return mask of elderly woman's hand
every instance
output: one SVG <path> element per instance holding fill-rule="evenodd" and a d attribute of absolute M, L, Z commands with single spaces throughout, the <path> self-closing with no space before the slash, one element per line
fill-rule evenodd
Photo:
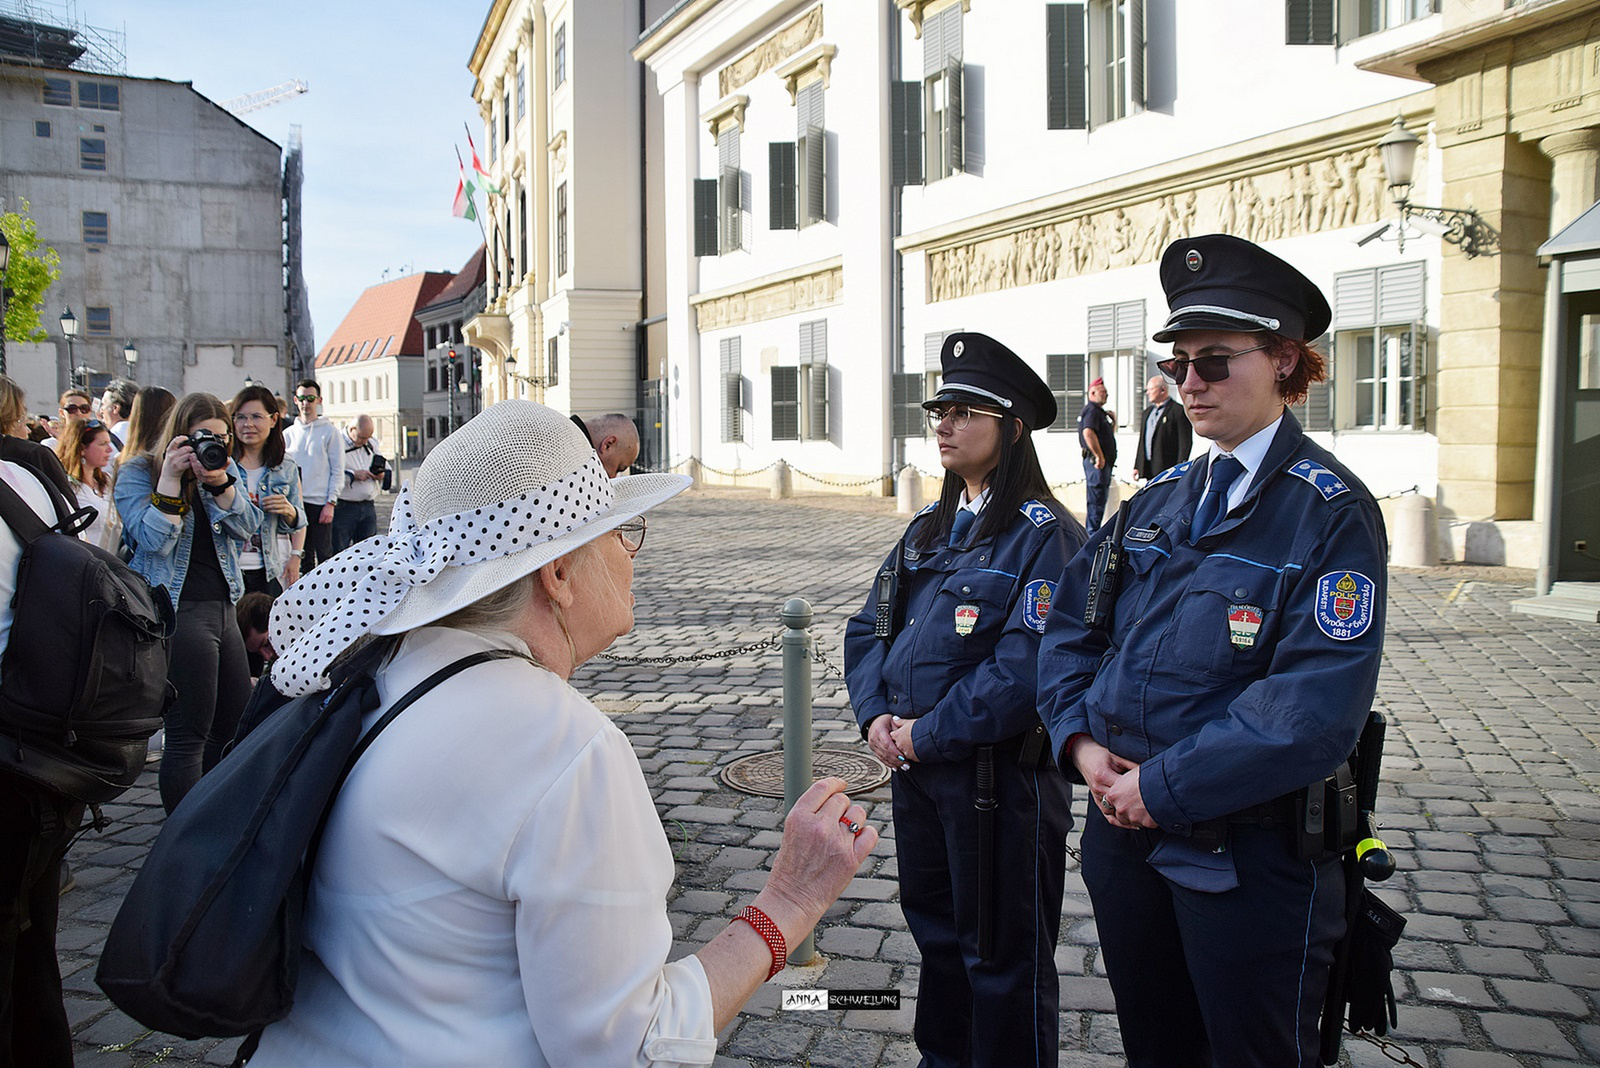
<path fill-rule="evenodd" d="M 847 784 L 841 779 L 831 777 L 818 780 L 800 797 L 786 819 L 782 842 L 762 897 L 777 897 L 774 906 L 791 913 L 804 930 L 799 936 L 791 936 L 793 945 L 817 922 L 848 885 L 862 862 L 878 842 L 878 830 L 866 824 L 864 809 L 850 801 L 844 791 Z M 772 916 L 786 932 L 790 931 L 776 915 Z"/>

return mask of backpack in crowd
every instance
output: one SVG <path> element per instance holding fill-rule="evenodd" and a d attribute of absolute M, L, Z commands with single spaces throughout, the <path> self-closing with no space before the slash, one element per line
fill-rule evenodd
<path fill-rule="evenodd" d="M 477 664 L 518 655 L 506 650 L 480 651 L 441 668 L 395 702 L 364 736 L 361 719 L 380 705 L 374 674 L 393 644 L 379 640 L 358 651 L 335 672 L 331 689 L 286 700 L 271 687 L 270 674 L 261 679 L 243 718 L 256 725 L 211 772 L 207 773 L 169 816 L 123 902 L 102 950 L 96 981 L 114 1004 L 146 1027 L 187 1038 L 249 1035 L 290 1013 L 298 971 L 302 910 L 320 839 L 338 791 L 364 750 L 402 710 L 448 677 Z"/>
<path fill-rule="evenodd" d="M 64 795 L 93 805 L 110 801 L 132 785 L 144 768 L 148 738 L 159 728 L 172 691 L 167 679 L 168 647 L 176 616 L 165 589 L 154 589 L 116 556 L 74 536 L 94 519 L 95 511 L 69 505 L 50 481 L 40 478 L 62 519 L 48 526 L 18 493 L 0 479 L 0 518 L 23 543 L 12 607 L 13 621 L 0 666 L 0 768 Z"/>

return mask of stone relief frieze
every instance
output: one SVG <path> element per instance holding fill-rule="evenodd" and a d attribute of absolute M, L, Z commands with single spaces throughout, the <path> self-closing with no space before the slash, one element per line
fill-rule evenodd
<path fill-rule="evenodd" d="M 746 324 L 831 305 L 840 299 L 842 292 L 842 267 L 832 267 L 809 275 L 756 287 L 737 293 L 705 300 L 696 305 L 698 331 L 703 332 Z"/>
<path fill-rule="evenodd" d="M 1187 234 L 1227 232 L 1259 243 L 1379 221 L 1389 207 L 1387 184 L 1377 148 L 1350 150 L 1264 172 L 1093 212 L 947 248 L 932 249 L 927 255 L 927 300 L 935 302 L 1157 261 L 1168 243 Z M 1417 173 L 1426 174 L 1426 161 L 1419 155 Z"/>
<path fill-rule="evenodd" d="M 782 28 L 749 51 L 728 64 L 719 71 L 719 95 L 726 96 L 819 39 L 823 31 L 822 5 L 818 4 L 799 19 Z"/>

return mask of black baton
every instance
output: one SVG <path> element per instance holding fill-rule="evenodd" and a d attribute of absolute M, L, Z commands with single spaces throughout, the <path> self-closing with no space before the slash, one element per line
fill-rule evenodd
<path fill-rule="evenodd" d="M 978 919 L 978 957 L 983 960 L 988 960 L 992 952 L 993 930 L 992 884 L 993 876 L 993 822 L 996 807 L 994 773 L 994 748 L 991 744 L 977 747 L 976 793 L 975 806 L 978 815 L 977 830 L 976 908 Z"/>

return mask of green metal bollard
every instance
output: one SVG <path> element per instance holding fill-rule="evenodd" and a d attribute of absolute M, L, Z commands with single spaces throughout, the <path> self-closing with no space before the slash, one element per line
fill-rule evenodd
<path fill-rule="evenodd" d="M 812 639 L 808 632 L 813 616 L 811 605 L 803 598 L 795 597 L 787 601 L 779 614 L 786 629 L 782 637 L 784 722 L 783 727 L 785 814 L 789 811 L 813 782 L 812 737 Z M 788 958 L 789 964 L 802 965 L 811 963 L 815 956 L 814 936 L 808 935 L 805 940 L 791 950 Z"/>

